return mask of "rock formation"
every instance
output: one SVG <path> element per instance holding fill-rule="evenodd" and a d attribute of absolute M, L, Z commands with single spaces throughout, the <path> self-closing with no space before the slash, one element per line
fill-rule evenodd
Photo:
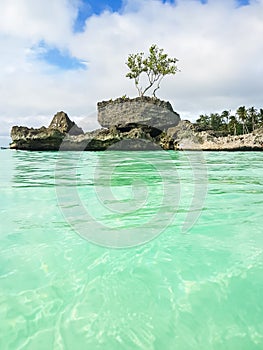
<path fill-rule="evenodd" d="M 58 150 L 64 136 L 64 134 L 59 131 L 55 129 L 49 129 L 45 127 L 42 127 L 38 129 L 24 127 L 22 126 L 13 126 L 11 132 L 12 142 L 10 146 L 11 149 L 32 150 L 32 151 L 37 150 L 41 151 L 48 150 Z"/>
<path fill-rule="evenodd" d="M 32 150 L 58 150 L 66 134 L 73 135 L 79 135 L 83 134 L 83 130 L 70 120 L 66 113 L 62 112 L 58 112 L 53 118 L 48 128 L 42 127 L 37 129 L 20 126 L 13 126 L 11 130 L 11 134 L 12 142 L 10 146 L 11 149 Z"/>
<path fill-rule="evenodd" d="M 180 116 L 174 112 L 170 103 L 147 97 L 133 99 L 121 98 L 114 101 L 104 101 L 98 103 L 98 119 L 103 128 L 95 131 L 85 133 L 73 122 L 68 117 L 64 112 L 60 112 L 55 115 L 48 128 L 43 127 L 39 129 L 30 129 L 26 127 L 13 127 L 11 131 L 12 143 L 9 148 L 28 150 L 84 150 L 91 151 L 111 149 L 136 150 L 155 149 L 174 149 L 173 143 L 166 139 L 165 130 L 171 127 L 175 127 L 180 120 Z"/>
<path fill-rule="evenodd" d="M 119 98 L 113 101 L 112 100 L 106 101 L 98 102 L 97 106 L 98 110 L 98 120 L 101 126 L 107 128 L 114 126 L 129 124 L 134 124 L 145 125 L 157 128 L 161 130 L 164 130 L 179 123 L 180 117 L 173 109 L 170 103 L 154 98 L 144 96 L 132 99 L 126 98 Z"/>
<path fill-rule="evenodd" d="M 176 127 L 169 128 L 167 131 L 167 138 L 173 139 L 174 149 L 179 150 L 192 150 L 215 151 L 254 151 L 263 150 L 263 129 L 258 129 L 253 132 L 248 134 L 235 136 L 233 135 L 222 136 L 218 136 L 215 132 L 211 131 L 205 131 L 199 132 L 196 128 L 191 122 L 184 120 L 179 123 Z"/>
<path fill-rule="evenodd" d="M 191 137 L 184 137 L 180 139 L 180 144 L 178 145 L 178 149 L 183 149 L 211 151 L 263 151 L 263 128 L 257 129 L 251 133 L 237 136 L 232 135 L 224 136 L 217 136 L 212 132 L 205 131 L 199 132 L 193 131 Z"/>
<path fill-rule="evenodd" d="M 75 122 L 71 121 L 68 116 L 65 112 L 62 111 L 55 114 L 48 128 L 48 129 L 52 129 L 60 131 L 62 133 L 67 133 L 70 135 L 79 135 L 84 133 L 83 130 L 76 125 Z"/>
<path fill-rule="evenodd" d="M 56 114 L 48 128 L 42 127 L 38 129 L 14 126 L 11 131 L 12 143 L 9 148 L 27 150 L 68 150 L 83 151 L 124 150 L 202 150 L 227 151 L 250 150 L 263 150 L 263 129 L 259 129 L 250 134 L 235 136 L 219 136 L 211 131 L 199 131 L 191 122 L 184 120 L 180 121 L 180 116 L 172 110 L 171 103 L 146 97 L 133 99 L 121 98 L 114 101 L 98 102 L 98 120 L 104 128 L 84 133 L 82 129 L 69 119 L 66 113 L 60 112 Z"/>
<path fill-rule="evenodd" d="M 158 129 L 143 125 L 139 125 L 129 125 L 119 127 L 115 126 L 108 129 L 100 129 L 90 132 L 85 133 L 84 135 L 76 136 L 66 136 L 64 139 L 60 149 L 63 150 L 91 151 L 114 150 L 152 150 L 161 149 L 158 139 L 162 132 Z"/>

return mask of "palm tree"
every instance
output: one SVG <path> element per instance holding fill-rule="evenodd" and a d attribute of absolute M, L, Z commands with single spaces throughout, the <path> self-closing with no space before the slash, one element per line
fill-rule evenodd
<path fill-rule="evenodd" d="M 221 113 L 221 117 L 222 121 L 224 121 L 226 125 L 226 128 L 228 132 L 230 131 L 229 128 L 229 121 L 231 110 L 225 110 Z"/>
<path fill-rule="evenodd" d="M 229 130 L 232 134 L 232 131 L 234 135 L 237 135 L 237 128 L 238 122 L 235 116 L 230 116 L 230 120 L 228 126 Z"/>
<path fill-rule="evenodd" d="M 222 121 L 221 116 L 217 113 L 211 113 L 210 116 L 210 124 L 213 130 L 217 131 L 219 130 L 221 125 L 222 125 Z"/>
<path fill-rule="evenodd" d="M 246 131 L 248 134 L 248 130 L 246 125 L 247 119 L 247 111 L 245 106 L 241 106 L 237 109 L 236 114 L 238 115 L 239 119 L 241 122 L 243 126 L 243 133 L 244 135 Z"/>
<path fill-rule="evenodd" d="M 249 116 L 251 120 L 252 127 L 252 131 L 256 130 L 255 129 L 255 126 L 257 122 L 257 111 L 254 107 L 250 107 L 248 110 Z"/>
<path fill-rule="evenodd" d="M 202 129 L 206 130 L 208 128 L 209 124 L 209 117 L 206 115 L 200 115 L 198 119 L 197 118 L 196 122 Z"/>
<path fill-rule="evenodd" d="M 261 107 L 258 114 L 258 123 L 263 124 L 263 110 Z"/>
<path fill-rule="evenodd" d="M 227 124 L 228 124 L 231 111 L 232 110 L 225 110 L 221 113 L 221 117 L 226 123 Z"/>

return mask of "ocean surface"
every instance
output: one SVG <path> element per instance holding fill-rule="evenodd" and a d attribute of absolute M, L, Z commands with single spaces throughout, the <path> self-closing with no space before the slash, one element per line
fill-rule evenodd
<path fill-rule="evenodd" d="M 245 350 L 263 349 L 263 152 L 116 152 L 30 152 L 2 150 L 0 154 L 0 328 L 0 350 L 73 350 Z"/>

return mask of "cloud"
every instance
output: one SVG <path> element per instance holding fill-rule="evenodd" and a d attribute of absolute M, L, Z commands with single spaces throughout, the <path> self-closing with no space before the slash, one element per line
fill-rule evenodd
<path fill-rule="evenodd" d="M 32 41 L 44 40 L 49 43 L 59 45 L 59 47 L 66 45 L 68 38 L 71 34 L 74 21 L 77 15 L 77 2 L 64 0 L 48 1 L 41 0 L 37 1 L 33 0 L 1 0 L 0 25 L 0 32 L 7 35 L 26 39 Z"/>
<path fill-rule="evenodd" d="M 262 55 L 263 51 L 263 0 L 251 0 L 249 5 L 242 6 L 233 0 L 208 0 L 206 4 L 195 0 L 179 0 L 175 3 L 156 0 L 125 0 L 120 12 L 105 11 L 100 14 L 88 17 L 81 26 L 82 32 L 75 31 L 80 1 L 58 0 L 53 2 L 28 0 L 2 0 L 0 18 L 0 43 L 2 48 L 0 58 L 0 113 L 1 135 L 8 135 L 11 125 L 19 124 L 38 126 L 49 123 L 52 116 L 59 110 L 64 110 L 74 119 L 87 129 L 98 127 L 96 119 L 96 101 L 125 95 L 136 96 L 136 91 L 132 81 L 125 78 L 127 70 L 125 62 L 129 53 L 146 51 L 151 44 L 155 43 L 171 56 L 179 59 L 178 65 L 182 72 L 164 80 L 159 91 L 159 98 L 170 100 L 175 110 L 179 112 L 183 118 L 195 119 L 199 114 L 236 108 L 240 105 L 262 107 L 263 73 Z M 37 51 L 41 42 L 45 42 L 47 46 L 87 64 L 87 70 L 73 69 L 57 69 L 49 59 L 37 59 Z"/>

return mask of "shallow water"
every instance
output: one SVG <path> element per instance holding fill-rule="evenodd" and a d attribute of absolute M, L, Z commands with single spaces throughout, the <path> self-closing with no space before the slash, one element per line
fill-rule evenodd
<path fill-rule="evenodd" d="M 25 152 L 0 151 L 1 168 L 0 235 L 1 252 L 0 259 L 0 350 L 92 349 L 115 350 L 121 349 L 170 350 L 229 349 L 250 350 L 263 349 L 263 152 L 206 152 L 103 152 L 99 153 Z"/>

